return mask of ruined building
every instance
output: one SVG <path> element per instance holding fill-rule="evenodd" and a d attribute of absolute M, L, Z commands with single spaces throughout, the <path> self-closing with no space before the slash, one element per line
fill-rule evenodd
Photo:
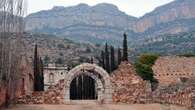
<path fill-rule="evenodd" d="M 167 57 L 162 57 L 158 58 L 153 67 L 154 77 L 159 81 L 159 85 L 165 86 L 167 85 L 179 83 L 184 81 L 193 77 L 195 77 L 195 58 L 193 57 L 188 57 L 170 56 L 165 56 Z"/>

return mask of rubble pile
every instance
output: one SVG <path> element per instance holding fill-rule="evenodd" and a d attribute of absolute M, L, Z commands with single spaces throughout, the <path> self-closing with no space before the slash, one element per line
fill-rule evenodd
<path fill-rule="evenodd" d="M 151 92 L 151 88 L 149 83 L 145 81 L 144 81 L 137 75 L 133 66 L 133 65 L 127 62 L 122 62 L 117 70 L 113 72 L 113 76 L 112 74 L 111 79 L 113 86 L 114 90 L 113 97 L 113 102 L 118 103 L 131 103 L 129 104 L 138 103 L 147 103 L 151 102 L 151 99 L 149 99 L 149 96 Z"/>
<path fill-rule="evenodd" d="M 157 103 L 162 103 L 169 104 L 180 105 L 192 108 L 195 108 L 195 84 L 191 82 L 187 82 L 186 84 L 178 84 L 164 87 L 160 87 L 155 91 L 152 93 L 153 101 Z"/>
<path fill-rule="evenodd" d="M 58 84 L 54 86 L 51 86 L 47 91 L 41 92 L 33 92 L 31 96 L 25 95 L 18 98 L 17 101 L 18 104 L 63 104 L 63 93 L 62 93 L 64 85 L 64 80 L 60 80 Z"/>

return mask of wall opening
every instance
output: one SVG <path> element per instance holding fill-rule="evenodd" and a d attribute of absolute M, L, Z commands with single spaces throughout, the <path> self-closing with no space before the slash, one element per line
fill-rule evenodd
<path fill-rule="evenodd" d="M 73 100 L 97 100 L 97 96 L 96 83 L 94 79 L 87 75 L 83 74 L 81 75 L 80 75 L 74 78 L 71 83 L 70 86 L 70 99 Z"/>

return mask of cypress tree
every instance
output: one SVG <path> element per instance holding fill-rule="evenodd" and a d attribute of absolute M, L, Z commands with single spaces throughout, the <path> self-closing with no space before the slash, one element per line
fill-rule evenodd
<path fill-rule="evenodd" d="M 44 91 L 44 72 L 43 74 L 44 68 L 43 62 L 40 56 L 40 78 L 41 80 L 40 81 L 41 85 L 40 90 L 43 91 Z"/>
<path fill-rule="evenodd" d="M 103 51 L 101 51 L 101 65 L 105 70 L 105 52 Z"/>
<path fill-rule="evenodd" d="M 127 35 L 128 34 L 124 33 L 123 46 L 123 61 L 128 61 L 128 50 L 127 39 Z"/>
<path fill-rule="evenodd" d="M 35 46 L 34 53 L 34 90 L 36 91 L 40 90 L 38 89 L 39 87 L 38 88 L 39 85 L 39 81 L 38 83 L 39 79 L 38 81 L 39 77 L 39 73 L 38 75 L 39 71 L 38 61 L 39 62 L 37 47 L 37 43 Z"/>
<path fill-rule="evenodd" d="M 110 46 L 110 57 L 111 67 L 111 71 L 114 71 L 116 68 L 115 58 L 115 54 L 114 47 L 112 46 Z"/>
<path fill-rule="evenodd" d="M 118 51 L 118 60 L 117 58 L 118 62 L 117 62 L 119 66 L 120 64 L 122 59 L 121 56 L 122 58 L 121 52 L 121 48 L 119 46 Z"/>
<path fill-rule="evenodd" d="M 108 73 L 110 73 L 110 66 L 109 55 L 108 46 L 106 42 L 105 49 L 105 66 Z"/>
<path fill-rule="evenodd" d="M 92 65 L 94 62 L 94 61 L 93 57 L 91 57 L 90 62 Z"/>
<path fill-rule="evenodd" d="M 35 46 L 34 53 L 34 91 L 43 91 L 44 89 L 44 83 L 43 68 L 43 63 L 41 58 L 39 58 L 37 47 L 37 43 Z"/>

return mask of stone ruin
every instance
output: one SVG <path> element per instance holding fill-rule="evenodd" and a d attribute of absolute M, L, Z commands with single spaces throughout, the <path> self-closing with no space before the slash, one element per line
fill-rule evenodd
<path fill-rule="evenodd" d="M 20 97 L 17 101 L 17 103 L 32 104 L 66 104 L 72 102 L 69 98 L 69 93 L 70 83 L 72 79 L 82 73 L 83 69 L 87 71 L 92 70 L 90 69 L 96 70 L 96 73 L 92 75 L 85 72 L 85 74 L 87 74 L 95 79 L 99 84 L 100 89 L 98 98 L 97 102 L 102 103 L 120 103 L 133 104 L 137 103 L 142 104 L 151 103 L 155 103 L 172 104 L 185 106 L 191 108 L 195 108 L 195 84 L 194 80 L 189 80 L 185 83 L 180 84 L 176 84 L 168 86 L 162 86 L 155 90 L 156 91 L 151 91 L 151 87 L 149 82 L 142 80 L 137 74 L 132 64 L 131 64 L 127 62 L 122 62 L 119 66 L 117 70 L 113 72 L 114 73 L 110 76 L 101 68 L 94 64 L 87 64 L 81 65 L 70 71 L 71 75 L 67 76 L 64 80 L 60 80 L 58 84 L 54 86 L 48 88 L 48 90 L 44 92 L 36 92 L 34 93 L 30 96 L 24 96 Z M 98 77 L 97 79 L 96 75 L 100 72 L 104 72 L 105 73 L 100 73 L 100 75 L 105 74 L 103 75 L 107 75 L 102 79 Z M 106 83 L 102 81 L 110 81 L 105 84 Z M 107 91 L 106 93 L 106 89 L 107 87 Z"/>
<path fill-rule="evenodd" d="M 147 96 L 151 93 L 151 89 L 150 84 L 149 82 L 145 81 L 139 77 L 136 73 L 134 68 L 133 65 L 127 62 L 122 62 L 119 66 L 117 70 L 113 72 L 113 74 L 111 77 L 112 82 L 114 90 L 113 95 L 113 102 L 116 103 L 128 103 L 132 104 L 137 103 L 147 103 L 152 101 L 148 98 L 150 96 Z"/>
<path fill-rule="evenodd" d="M 161 57 L 157 59 L 157 60 L 152 68 L 154 73 L 154 77 L 158 80 L 160 86 L 167 86 L 171 84 L 176 84 L 182 82 L 182 79 L 186 78 L 188 79 L 192 77 L 195 77 L 195 58 L 193 57 L 188 57 L 170 56 L 164 56 L 166 57 Z"/>

